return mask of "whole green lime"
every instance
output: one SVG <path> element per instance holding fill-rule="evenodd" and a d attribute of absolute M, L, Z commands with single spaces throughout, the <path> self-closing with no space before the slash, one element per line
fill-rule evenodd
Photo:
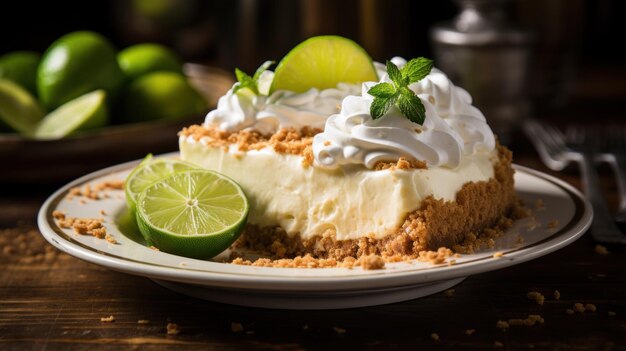
<path fill-rule="evenodd" d="M 38 53 L 29 51 L 18 51 L 6 54 L 0 57 L 0 79 L 9 79 L 27 89 L 31 94 L 36 95 L 36 81 L 37 67 L 40 60 L 40 56 Z"/>
<path fill-rule="evenodd" d="M 162 45 L 146 43 L 147 44 L 138 44 L 127 48 L 121 51 L 117 57 L 119 65 L 122 70 L 128 79 L 133 79 L 148 73 L 159 71 L 170 71 L 182 73 L 181 62 L 177 55 L 170 49 Z"/>
<path fill-rule="evenodd" d="M 51 45 L 45 53 L 38 68 L 37 77 L 37 86 L 40 100 L 47 108 L 51 110 L 73 99 L 92 91 L 99 89 L 104 89 L 108 96 L 115 97 L 124 80 L 124 76 L 118 64 L 115 49 L 107 39 L 96 33 L 85 31 L 80 31 L 68 34 L 60 38 Z"/>
<path fill-rule="evenodd" d="M 147 74 L 138 78 L 131 82 L 124 92 L 123 101 L 124 116 L 127 122 L 137 122 L 162 119 L 167 120 L 174 120 L 192 116 L 201 113 L 206 112 L 207 107 L 205 102 L 195 90 L 189 85 L 184 76 L 178 73 L 162 71 Z"/>

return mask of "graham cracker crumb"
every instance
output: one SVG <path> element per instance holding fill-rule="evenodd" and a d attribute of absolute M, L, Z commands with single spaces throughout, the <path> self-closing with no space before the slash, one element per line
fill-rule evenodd
<path fill-rule="evenodd" d="M 236 145 L 239 151 L 244 152 L 251 150 L 259 150 L 267 147 L 271 147 L 278 153 L 297 155 L 303 156 L 303 165 L 307 166 L 311 164 L 313 159 L 312 152 L 312 142 L 313 136 L 321 132 L 321 129 L 306 127 L 299 130 L 292 128 L 282 128 L 272 135 L 268 135 L 262 134 L 256 131 L 244 130 L 232 132 L 218 129 L 214 127 L 201 125 L 193 125 L 180 131 L 178 136 L 190 137 L 197 141 L 201 140 L 209 146 L 227 148 L 231 145 Z"/>
<path fill-rule="evenodd" d="M 545 322 L 544 318 L 543 318 L 539 315 L 530 314 L 526 319 L 509 319 L 507 323 L 511 326 L 533 326 L 536 324 L 542 324 Z"/>
<path fill-rule="evenodd" d="M 232 322 L 230 325 L 231 331 L 235 333 L 236 333 L 240 332 L 244 330 L 243 325 L 240 323 Z"/>
<path fill-rule="evenodd" d="M 181 330 L 178 325 L 179 324 L 173 323 L 168 323 L 166 327 L 166 331 L 167 335 L 177 335 L 179 334 Z"/>
<path fill-rule="evenodd" d="M 507 321 L 499 320 L 496 323 L 496 327 L 504 331 L 510 327 L 509 323 Z"/>
<path fill-rule="evenodd" d="M 559 300 L 561 296 L 560 292 L 558 290 L 554 290 L 553 295 L 553 296 L 555 300 Z"/>
<path fill-rule="evenodd" d="M 451 288 L 452 289 L 448 289 L 444 291 L 444 296 L 449 298 L 454 297 L 455 291 L 455 289 Z"/>
<path fill-rule="evenodd" d="M 595 254 L 596 253 L 602 255 L 607 255 L 610 253 L 606 247 L 602 245 L 598 244 L 594 247 Z"/>
<path fill-rule="evenodd" d="M 585 306 L 581 303 L 575 303 L 573 307 L 573 310 L 576 312 L 581 313 L 581 314 L 585 312 Z"/>
<path fill-rule="evenodd" d="M 141 319 L 137 321 L 137 324 L 143 325 L 150 324 L 150 320 Z"/>
<path fill-rule="evenodd" d="M 106 211 L 103 209 L 102 209 L 99 211 L 100 215 L 105 216 L 107 215 Z"/>
<path fill-rule="evenodd" d="M 532 291 L 527 293 L 527 298 L 531 300 L 534 300 L 537 304 L 542 305 L 543 305 L 545 300 L 545 296 L 539 292 L 535 291 Z"/>
<path fill-rule="evenodd" d="M 52 212 L 52 214 L 53 218 L 60 221 L 65 219 L 65 213 L 61 211 L 57 210 L 56 210 Z"/>
<path fill-rule="evenodd" d="M 344 334 L 348 331 L 346 329 L 338 327 L 333 327 L 333 329 L 335 332 L 336 333 L 342 335 L 340 334 Z"/>
<path fill-rule="evenodd" d="M 149 249 L 156 251 L 160 251 L 158 248 L 152 245 L 148 247 L 151 248 Z"/>
<path fill-rule="evenodd" d="M 541 210 L 545 209 L 545 205 L 543 200 L 539 198 L 535 201 L 535 209 L 537 210 Z"/>
<path fill-rule="evenodd" d="M 494 341 L 494 345 L 493 343 L 494 348 L 502 348 L 504 346 L 502 342 L 498 341 Z"/>
<path fill-rule="evenodd" d="M 550 229 L 554 229 L 559 226 L 559 221 L 555 219 L 555 220 L 550 221 L 547 225 L 547 228 Z"/>
<path fill-rule="evenodd" d="M 115 317 L 112 315 L 108 316 L 110 317 L 102 317 L 101 316 L 100 321 L 106 323 L 110 323 L 115 321 Z"/>
<path fill-rule="evenodd" d="M 67 229 L 72 228 L 76 234 L 85 235 L 91 235 L 98 238 L 103 239 L 107 235 L 106 229 L 103 225 L 103 219 L 86 218 L 68 217 L 63 214 L 57 213 L 55 217 L 57 221 L 57 225 L 61 228 Z"/>
<path fill-rule="evenodd" d="M 493 258 L 502 258 L 504 255 L 505 254 L 501 252 L 497 252 L 493 254 Z"/>
<path fill-rule="evenodd" d="M 476 330 L 474 329 L 467 329 L 466 331 L 465 329 L 465 334 L 467 335 L 471 335 L 475 333 Z"/>
<path fill-rule="evenodd" d="M 431 333 L 430 337 L 435 341 L 439 341 L 440 339 L 439 335 L 436 333 Z"/>
<path fill-rule="evenodd" d="M 374 166 L 374 170 L 380 171 L 383 170 L 387 170 L 392 171 L 397 170 L 420 169 L 427 169 L 428 167 L 426 162 L 421 160 L 410 160 L 404 157 L 400 157 L 397 161 L 381 161 L 377 162 Z"/>
<path fill-rule="evenodd" d="M 81 205 L 85 203 L 85 199 L 96 200 L 100 200 L 103 196 L 108 190 L 123 190 L 124 182 L 123 180 L 115 180 L 113 181 L 105 181 L 98 183 L 94 185 L 87 184 L 81 187 L 77 187 L 71 188 L 65 198 L 68 200 L 72 200 L 75 197 L 81 197 L 86 198 L 80 200 Z"/>
<path fill-rule="evenodd" d="M 595 305 L 593 304 L 589 304 L 589 303 L 585 305 L 585 311 L 594 312 L 596 312 L 597 309 Z"/>
<path fill-rule="evenodd" d="M 385 262 L 381 256 L 374 254 L 370 254 L 372 255 L 365 256 L 361 258 L 361 267 L 365 270 L 373 270 L 384 269 L 385 267 Z"/>
<path fill-rule="evenodd" d="M 110 234 L 106 234 L 105 236 L 105 240 L 110 243 L 112 244 L 116 244 L 118 243 L 115 238 L 111 235 Z"/>

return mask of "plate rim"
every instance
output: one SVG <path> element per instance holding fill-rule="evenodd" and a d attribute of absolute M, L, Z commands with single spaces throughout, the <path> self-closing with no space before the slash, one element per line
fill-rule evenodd
<path fill-rule="evenodd" d="M 566 182 L 551 175 L 521 165 L 512 165 L 516 171 L 548 181 L 566 192 L 574 202 L 575 208 L 574 216 L 565 227 L 541 240 L 521 249 L 516 249 L 497 260 L 492 260 L 488 257 L 479 258 L 461 265 L 445 266 L 434 266 L 430 269 L 398 271 L 384 270 L 375 274 L 330 276 L 288 276 L 230 273 L 191 269 L 184 267 L 159 266 L 147 262 L 131 260 L 106 253 L 92 247 L 68 239 L 65 233 L 61 235 L 53 227 L 52 211 L 70 188 L 107 175 L 126 170 L 142 161 L 135 160 L 108 167 L 88 174 L 66 184 L 49 196 L 40 208 L 37 219 L 40 232 L 47 241 L 60 250 L 82 260 L 124 273 L 157 279 L 215 287 L 260 290 L 327 291 L 368 289 L 385 287 L 400 286 L 422 282 L 448 280 L 495 270 L 521 263 L 546 255 L 570 244 L 582 236 L 590 226 L 593 215 L 591 205 L 578 190 Z M 157 156 L 158 157 L 178 156 L 177 151 Z"/>

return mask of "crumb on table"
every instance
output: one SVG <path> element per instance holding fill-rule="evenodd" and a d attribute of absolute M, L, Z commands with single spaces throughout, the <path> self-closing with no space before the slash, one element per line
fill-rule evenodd
<path fill-rule="evenodd" d="M 100 321 L 106 323 L 110 323 L 115 321 L 115 317 L 112 315 L 111 315 L 107 317 L 102 317 L 101 316 Z"/>
<path fill-rule="evenodd" d="M 334 333 L 341 334 L 345 334 L 347 332 L 346 329 L 338 327 L 334 326 L 336 327 L 333 327 L 333 330 L 336 332 Z"/>
<path fill-rule="evenodd" d="M 602 245 L 598 244 L 594 247 L 595 254 L 596 253 L 602 255 L 607 255 L 610 253 L 606 247 Z"/>
<path fill-rule="evenodd" d="M 539 292 L 535 291 L 531 291 L 526 294 L 528 299 L 533 300 L 538 304 L 541 305 L 543 305 L 545 300 L 545 296 Z"/>
<path fill-rule="evenodd" d="M 235 322 L 231 322 L 230 327 L 232 332 L 236 333 L 240 332 L 244 330 L 243 325 L 240 323 Z"/>
<path fill-rule="evenodd" d="M 176 335 L 180 333 L 180 329 L 178 325 L 175 323 L 168 323 L 166 327 L 166 331 L 167 335 Z"/>

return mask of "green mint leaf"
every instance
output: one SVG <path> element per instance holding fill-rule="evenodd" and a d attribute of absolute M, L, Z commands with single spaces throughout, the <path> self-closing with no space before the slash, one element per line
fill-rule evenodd
<path fill-rule="evenodd" d="M 389 76 L 389 77 L 395 84 L 398 87 L 404 86 L 403 78 L 401 73 L 397 66 L 392 62 L 388 60 L 386 63 L 387 72 Z"/>
<path fill-rule="evenodd" d="M 429 74 L 433 67 L 433 61 L 429 59 L 423 57 L 419 57 L 411 60 L 402 68 L 401 72 L 403 77 L 408 80 L 407 85 L 413 83 L 418 82 Z"/>
<path fill-rule="evenodd" d="M 235 69 L 235 74 L 237 79 L 239 83 L 243 83 L 248 80 L 251 80 L 252 78 L 244 72 L 238 68 Z"/>
<path fill-rule="evenodd" d="M 255 83 L 257 83 L 262 73 L 268 69 L 268 68 L 276 62 L 273 61 L 265 61 L 256 71 L 253 77 L 252 78 Z"/>
<path fill-rule="evenodd" d="M 240 90 L 246 88 L 250 89 L 250 90 L 256 94 L 258 94 L 258 90 L 257 85 L 255 80 L 247 74 L 239 69 L 237 67 L 235 70 L 235 74 L 237 78 L 238 82 L 238 83 L 234 88 L 232 93 L 236 93 Z"/>
<path fill-rule="evenodd" d="M 378 84 L 374 86 L 368 90 L 368 94 L 369 94 L 375 97 L 384 98 L 389 98 L 396 94 L 397 90 L 393 85 L 389 83 L 384 82 Z"/>
<path fill-rule="evenodd" d="M 252 77 L 244 72 L 237 68 L 235 69 L 235 73 L 238 83 L 233 89 L 233 93 L 237 93 L 239 90 L 247 88 L 251 90 L 254 94 L 259 95 L 258 85 L 258 81 L 263 72 L 267 70 L 275 61 L 266 61 L 257 69 L 255 73 Z"/>
<path fill-rule="evenodd" d="M 393 104 L 394 104 L 398 97 L 398 94 L 397 94 L 389 98 L 385 98 L 375 97 L 370 107 L 370 113 L 373 119 L 377 119 L 383 116 Z"/>
<path fill-rule="evenodd" d="M 423 124 L 425 119 L 425 108 L 422 103 L 418 96 L 413 92 L 408 89 L 403 89 L 398 99 L 398 106 L 401 112 L 410 120 L 415 123 L 419 124 Z"/>

